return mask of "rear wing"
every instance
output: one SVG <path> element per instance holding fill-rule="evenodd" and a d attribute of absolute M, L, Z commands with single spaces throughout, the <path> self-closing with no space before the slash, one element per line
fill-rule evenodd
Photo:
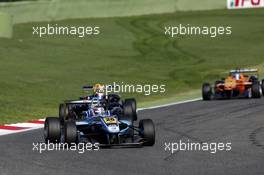
<path fill-rule="evenodd" d="M 107 85 L 105 86 L 104 84 L 104 89 L 108 89 L 106 90 L 113 89 L 117 89 L 117 86 L 120 86 L 117 84 L 113 84 L 115 85 Z M 88 86 L 83 86 L 83 90 L 85 91 L 94 90 L 95 86 L 87 85 Z"/>
<path fill-rule="evenodd" d="M 91 85 L 87 86 L 83 86 L 83 90 L 88 91 L 89 90 L 93 90 L 93 86 L 89 86 Z"/>
<path fill-rule="evenodd" d="M 258 69 L 238 69 L 236 70 L 231 70 L 230 73 L 258 73 Z"/>
<path fill-rule="evenodd" d="M 91 100 L 69 100 L 65 101 L 65 104 L 92 104 L 90 103 L 96 104 L 100 102 L 99 100 L 93 100 L 95 99 Z"/>
<path fill-rule="evenodd" d="M 72 100 L 68 100 L 64 102 L 66 103 L 64 104 L 89 104 L 93 101 L 89 100 L 75 100 L 77 101 L 74 100 L 70 101 Z"/>

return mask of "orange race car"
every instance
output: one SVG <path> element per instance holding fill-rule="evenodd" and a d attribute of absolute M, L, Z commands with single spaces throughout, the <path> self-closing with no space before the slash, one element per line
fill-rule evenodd
<path fill-rule="evenodd" d="M 226 98 L 224 99 L 237 98 L 260 98 L 261 96 L 261 91 L 263 91 L 264 93 L 264 80 L 260 83 L 257 69 L 241 69 L 237 70 L 231 70 L 227 78 L 222 79 L 215 82 L 214 86 L 213 86 L 208 83 L 204 83 L 202 87 L 202 94 L 203 100 L 219 99 Z"/>

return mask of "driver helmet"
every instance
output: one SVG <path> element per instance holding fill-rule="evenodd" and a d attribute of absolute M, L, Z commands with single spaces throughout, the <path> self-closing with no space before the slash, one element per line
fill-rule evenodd
<path fill-rule="evenodd" d="M 232 76 L 235 80 L 240 80 L 240 74 L 238 73 L 233 73 Z"/>
<path fill-rule="evenodd" d="M 239 73 L 235 73 L 234 76 L 235 79 L 238 80 L 240 79 L 240 74 Z"/>
<path fill-rule="evenodd" d="M 93 108 L 95 115 L 103 115 L 105 112 L 104 108 L 101 106 L 97 106 Z"/>
<path fill-rule="evenodd" d="M 97 98 L 94 98 L 92 101 L 90 108 L 92 109 L 95 115 L 103 115 L 105 112 L 104 107 L 100 103 Z"/>
<path fill-rule="evenodd" d="M 102 100 L 104 97 L 104 88 L 105 90 L 104 85 L 102 85 L 98 83 L 99 84 L 95 84 L 94 89 L 95 96 L 100 100 Z"/>

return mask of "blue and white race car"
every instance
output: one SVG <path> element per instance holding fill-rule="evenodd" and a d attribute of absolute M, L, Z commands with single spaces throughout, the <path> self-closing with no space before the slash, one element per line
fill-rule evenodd
<path fill-rule="evenodd" d="M 88 105 L 90 105 L 93 100 L 99 101 L 102 106 L 103 106 L 105 110 L 109 110 L 112 114 L 118 115 L 122 114 L 124 110 L 124 106 L 130 106 L 132 107 L 132 111 L 133 119 L 135 122 L 137 119 L 136 99 L 132 98 L 122 100 L 120 96 L 117 94 L 109 94 L 105 93 L 105 86 L 98 84 L 97 84 L 93 86 L 84 86 L 83 89 L 86 92 L 92 90 L 93 90 L 93 94 L 89 95 L 86 94 L 83 96 L 78 100 L 67 100 L 60 104 L 59 107 L 59 117 L 61 121 L 61 122 L 63 126 L 64 121 L 66 121 L 70 119 L 73 120 L 79 120 L 82 112 L 87 109 Z"/>
<path fill-rule="evenodd" d="M 150 146 L 154 145 L 155 141 L 155 129 L 153 121 L 149 119 L 140 120 L 138 126 L 135 126 L 134 123 L 133 110 L 131 105 L 125 105 L 123 108 L 123 113 L 120 115 L 113 114 L 111 111 L 105 109 L 99 99 L 93 98 L 92 101 L 87 102 L 83 101 L 72 101 L 72 112 L 69 116 L 73 115 L 73 117 L 69 119 L 62 124 L 59 118 L 55 117 L 50 117 L 46 118 L 44 128 L 44 136 L 46 142 L 56 142 L 77 143 L 82 142 L 99 143 L 100 146 Z"/>

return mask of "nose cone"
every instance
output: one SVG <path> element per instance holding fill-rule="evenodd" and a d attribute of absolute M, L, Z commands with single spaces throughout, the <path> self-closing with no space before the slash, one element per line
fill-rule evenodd
<path fill-rule="evenodd" d="M 120 131 L 120 129 L 118 125 L 109 125 L 108 128 L 107 128 L 109 133 L 119 133 Z"/>
<path fill-rule="evenodd" d="M 226 78 L 225 84 L 224 88 L 225 86 L 225 90 L 231 90 L 235 88 L 236 86 L 236 81 L 232 78 L 228 78 L 227 80 Z"/>

